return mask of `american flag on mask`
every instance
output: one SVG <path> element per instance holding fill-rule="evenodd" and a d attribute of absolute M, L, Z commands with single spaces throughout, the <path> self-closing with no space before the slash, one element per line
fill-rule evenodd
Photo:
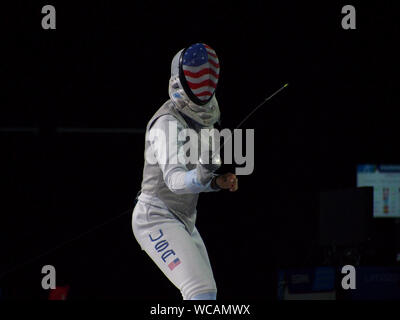
<path fill-rule="evenodd" d="M 214 50 L 206 44 L 198 43 L 189 47 L 184 53 L 182 63 L 182 68 L 188 85 L 194 95 L 201 100 L 204 101 L 208 100 L 213 94 L 216 88 L 218 82 L 220 66 L 218 58 Z"/>

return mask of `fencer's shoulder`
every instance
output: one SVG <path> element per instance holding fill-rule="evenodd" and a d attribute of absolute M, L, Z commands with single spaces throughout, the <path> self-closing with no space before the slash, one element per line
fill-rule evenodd
<path fill-rule="evenodd" d="M 152 126 L 152 128 L 156 128 L 168 126 L 167 125 L 172 122 L 175 123 L 175 122 L 177 123 L 179 122 L 177 118 L 170 114 L 162 114 L 164 115 L 160 115 L 157 119 L 156 118 Z"/>
<path fill-rule="evenodd" d="M 172 115 L 176 113 L 174 105 L 172 101 L 171 100 L 167 100 L 153 115 L 150 121 L 155 120 L 160 117 L 166 115 Z"/>
<path fill-rule="evenodd" d="M 167 115 L 171 114 L 170 110 L 169 101 L 167 101 L 154 113 L 150 119 L 147 124 L 147 128 L 150 129 L 159 118 L 165 115 Z"/>
<path fill-rule="evenodd" d="M 178 126 L 178 128 L 181 126 L 187 126 L 185 121 L 182 116 L 176 108 L 174 104 L 171 100 L 168 100 L 157 110 L 151 119 L 148 124 L 148 129 L 152 128 L 156 122 L 160 123 L 164 123 L 177 122 Z"/>
<path fill-rule="evenodd" d="M 161 115 L 154 121 L 149 129 L 149 131 L 153 130 L 154 129 L 158 129 L 163 131 L 168 132 L 172 129 L 170 128 L 176 128 L 173 130 L 177 130 L 179 131 L 183 129 L 184 127 L 183 123 L 180 122 L 174 115 L 168 114 L 165 114 Z"/>

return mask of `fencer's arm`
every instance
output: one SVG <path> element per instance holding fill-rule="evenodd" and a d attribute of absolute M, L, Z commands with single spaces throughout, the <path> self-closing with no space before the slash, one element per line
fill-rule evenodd
<path fill-rule="evenodd" d="M 163 177 L 166 184 L 171 191 L 178 194 L 197 193 L 204 192 L 219 191 L 211 186 L 212 178 L 200 181 L 198 173 L 199 169 L 188 170 L 185 164 L 180 161 L 179 152 L 183 152 L 183 147 L 184 142 L 177 139 L 172 139 L 169 143 L 169 128 L 177 128 L 177 136 L 183 127 L 176 118 L 171 115 L 164 115 L 157 119 L 150 130 L 150 140 L 154 155 L 163 173 Z M 159 137 L 151 132 L 155 130 L 161 130 L 158 132 L 164 132 L 165 136 Z"/>

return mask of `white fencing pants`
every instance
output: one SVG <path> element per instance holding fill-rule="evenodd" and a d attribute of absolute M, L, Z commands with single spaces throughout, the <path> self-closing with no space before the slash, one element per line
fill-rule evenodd
<path fill-rule="evenodd" d="M 168 210 L 151 204 L 145 203 L 139 200 L 134 209 L 132 219 L 132 225 L 134 236 L 141 247 L 151 258 L 172 283 L 180 290 L 184 300 L 189 300 L 197 296 L 208 293 L 216 295 L 217 289 L 206 248 L 196 226 L 191 234 L 179 220 Z"/>

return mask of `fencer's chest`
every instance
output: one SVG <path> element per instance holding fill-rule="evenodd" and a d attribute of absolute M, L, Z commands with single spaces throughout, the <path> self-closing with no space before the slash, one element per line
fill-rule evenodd
<path fill-rule="evenodd" d="M 185 125 L 185 129 L 181 133 L 184 139 L 184 143 L 183 143 L 181 152 L 177 153 L 183 154 L 185 159 L 184 159 L 187 169 L 191 170 L 195 168 L 198 162 L 199 157 L 201 153 L 202 148 L 202 141 L 201 137 L 200 130 L 195 128 L 191 128 Z"/>

